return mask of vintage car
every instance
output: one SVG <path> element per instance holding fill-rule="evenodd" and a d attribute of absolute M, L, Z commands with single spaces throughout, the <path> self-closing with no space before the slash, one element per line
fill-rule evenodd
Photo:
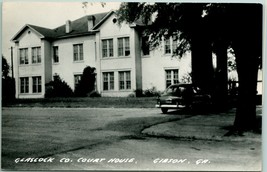
<path fill-rule="evenodd" d="M 164 91 L 162 95 L 157 98 L 157 102 L 156 106 L 157 108 L 161 108 L 161 110 L 164 114 L 168 112 L 169 109 L 190 108 L 197 104 L 200 105 L 207 105 L 211 103 L 211 97 L 209 94 L 203 93 L 199 87 L 195 86 L 192 84 L 176 84 L 170 86 Z"/>

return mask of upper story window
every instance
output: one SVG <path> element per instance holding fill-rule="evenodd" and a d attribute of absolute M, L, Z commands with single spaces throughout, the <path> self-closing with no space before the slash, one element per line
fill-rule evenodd
<path fill-rule="evenodd" d="M 129 37 L 125 37 L 123 38 L 118 38 L 118 56 L 129 56 L 130 54 L 130 41 Z"/>
<path fill-rule="evenodd" d="M 32 83 L 33 81 L 32 86 L 32 92 L 35 93 L 41 93 L 42 91 L 41 76 L 35 76 L 37 77 L 32 77 Z"/>
<path fill-rule="evenodd" d="M 114 90 L 114 72 L 104 72 L 103 75 L 103 90 Z"/>
<path fill-rule="evenodd" d="M 29 64 L 28 53 L 28 48 L 21 48 L 23 49 L 19 49 L 19 52 L 20 64 Z"/>
<path fill-rule="evenodd" d="M 173 35 L 173 36 L 169 38 L 165 38 L 164 41 L 164 53 L 167 54 L 173 54 L 173 55 L 177 54 L 178 40 L 177 35 Z"/>
<path fill-rule="evenodd" d="M 113 39 L 104 39 L 106 40 L 102 40 L 102 56 L 103 58 L 108 57 L 112 57 L 114 56 L 113 45 Z"/>
<path fill-rule="evenodd" d="M 171 85 L 174 84 L 180 83 L 179 82 L 178 73 L 178 69 L 174 69 L 170 70 L 165 70 L 166 76 L 166 88 Z"/>
<path fill-rule="evenodd" d="M 171 42 L 170 38 L 166 38 L 164 42 L 164 53 L 167 54 L 171 54 Z"/>
<path fill-rule="evenodd" d="M 83 59 L 83 44 L 76 44 L 74 45 L 73 46 L 73 51 L 74 61 L 82 61 Z"/>
<path fill-rule="evenodd" d="M 58 48 L 58 46 L 54 46 L 53 49 L 53 61 L 54 63 L 58 63 L 59 61 Z"/>
<path fill-rule="evenodd" d="M 32 64 L 41 63 L 41 47 L 33 47 L 32 50 Z"/>
<path fill-rule="evenodd" d="M 122 71 L 124 72 L 119 72 L 119 89 L 122 90 L 127 90 L 131 89 L 131 77 L 130 73 L 131 75 L 130 71 Z"/>
<path fill-rule="evenodd" d="M 29 93 L 29 77 L 21 77 L 20 80 L 20 93 Z"/>
<path fill-rule="evenodd" d="M 149 55 L 150 51 L 149 38 L 148 36 L 144 36 L 143 38 L 142 36 L 142 49 L 143 55 Z"/>

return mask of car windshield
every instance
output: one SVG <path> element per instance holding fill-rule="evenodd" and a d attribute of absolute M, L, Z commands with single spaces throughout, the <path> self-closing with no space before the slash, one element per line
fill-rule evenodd
<path fill-rule="evenodd" d="M 181 96 L 181 94 L 185 91 L 186 87 L 182 86 L 171 86 L 167 88 L 163 94 L 163 95 L 176 96 Z"/>

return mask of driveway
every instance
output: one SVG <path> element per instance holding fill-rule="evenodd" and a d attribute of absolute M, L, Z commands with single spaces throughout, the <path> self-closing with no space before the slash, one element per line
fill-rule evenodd
<path fill-rule="evenodd" d="M 157 136 L 153 136 L 153 127 L 160 126 L 165 123 L 176 121 L 182 123 L 183 120 L 190 120 L 194 115 L 184 112 L 171 113 L 167 115 L 162 115 L 158 109 L 126 109 L 104 108 L 4 108 L 2 112 L 2 168 L 14 170 L 108 170 L 208 170 L 254 170 L 260 168 L 261 162 L 261 142 L 255 141 L 246 142 L 234 141 L 225 141 L 183 138 L 169 138 Z M 151 132 L 148 136 L 142 133 L 147 129 Z"/>

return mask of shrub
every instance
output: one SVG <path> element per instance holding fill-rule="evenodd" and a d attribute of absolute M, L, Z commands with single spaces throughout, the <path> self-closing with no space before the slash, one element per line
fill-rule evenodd
<path fill-rule="evenodd" d="M 89 93 L 88 96 L 91 97 L 101 97 L 101 94 L 97 91 L 93 91 Z"/>
<path fill-rule="evenodd" d="M 73 92 L 69 85 L 58 76 L 56 77 L 55 77 L 54 81 L 50 81 L 50 82 L 46 84 L 46 90 L 45 97 L 49 98 L 50 97 L 69 97 L 73 96 Z"/>
<path fill-rule="evenodd" d="M 142 89 L 138 89 L 134 91 L 137 98 L 138 97 L 155 97 L 160 95 L 161 94 L 160 91 L 157 91 L 156 87 L 152 87 L 152 88 L 144 90 L 144 92 Z"/>
<path fill-rule="evenodd" d="M 74 94 L 75 92 L 75 96 L 82 97 L 90 96 L 91 92 L 94 91 L 95 87 L 95 79 L 96 81 L 95 74 L 95 68 L 93 67 L 88 66 L 84 68 L 83 73 L 81 79 L 79 83 L 75 89 Z"/>
<path fill-rule="evenodd" d="M 145 97 L 155 97 L 160 95 L 160 93 L 161 92 L 157 91 L 156 87 L 152 87 L 151 89 L 146 89 L 143 94 L 144 94 Z"/>
<path fill-rule="evenodd" d="M 2 78 L 2 103 L 5 104 L 13 102 L 15 99 L 15 80 L 10 77 L 5 77 L 7 78 Z"/>

